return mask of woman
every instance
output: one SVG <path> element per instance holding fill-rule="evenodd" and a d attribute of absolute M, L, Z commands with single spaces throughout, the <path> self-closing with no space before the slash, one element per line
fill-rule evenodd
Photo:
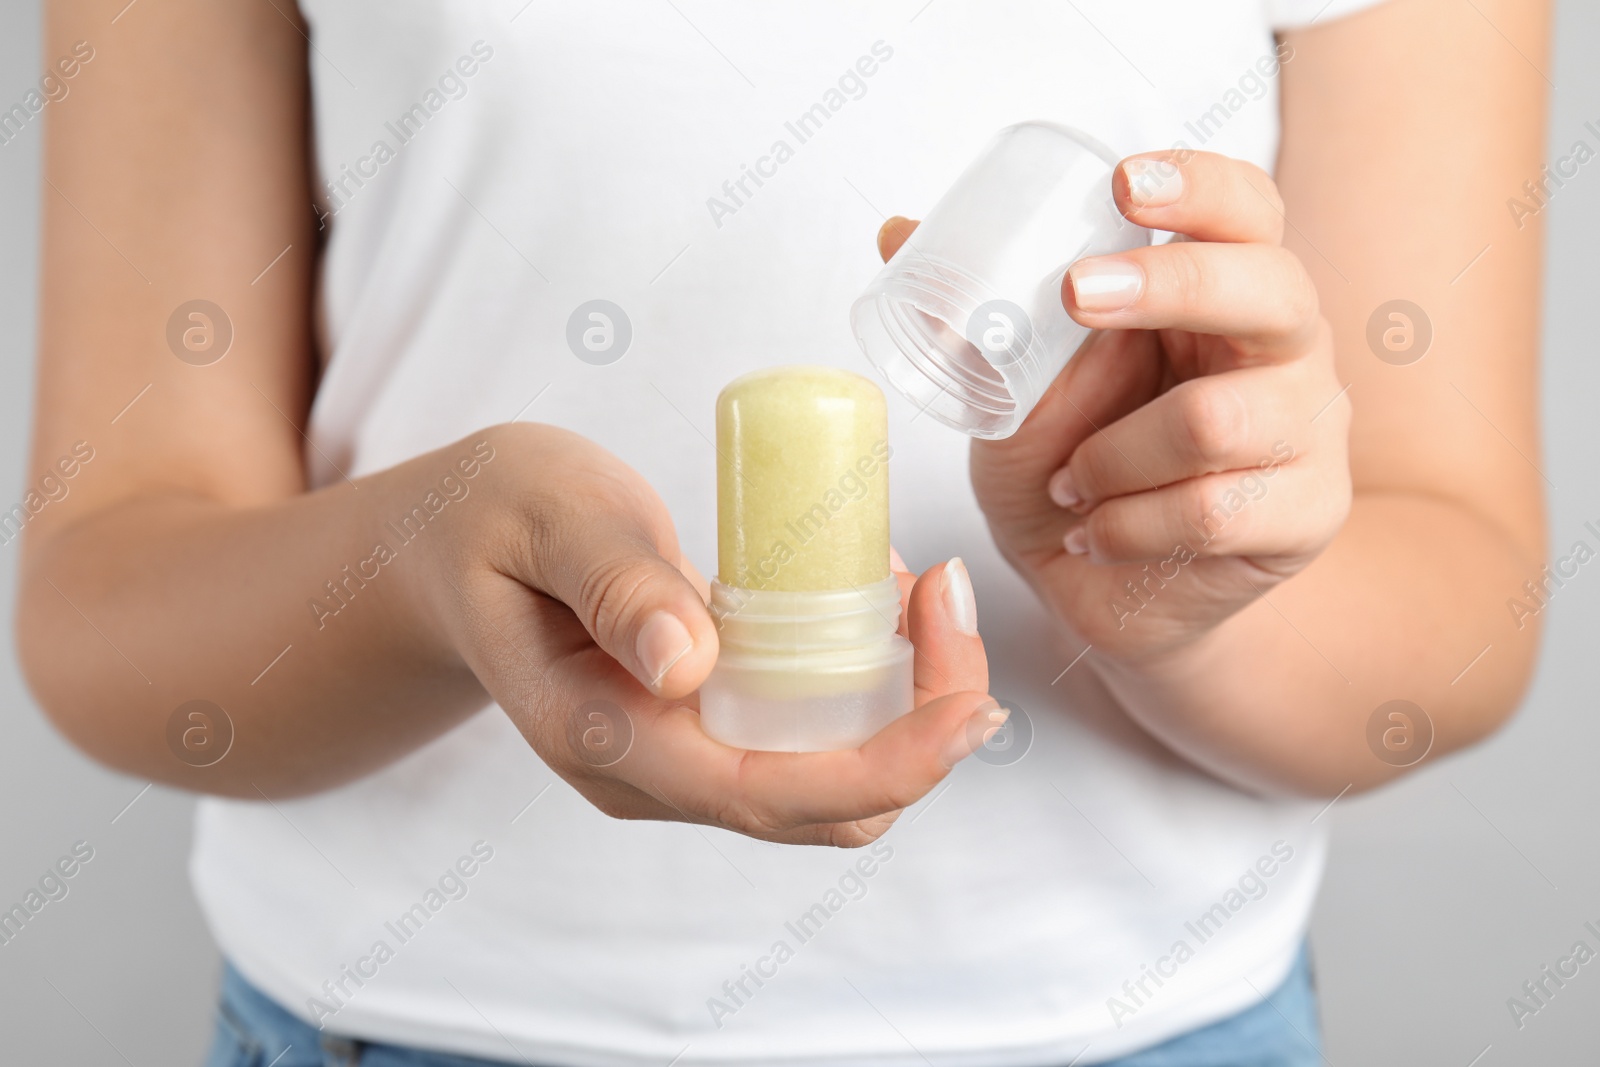
<path fill-rule="evenodd" d="M 1506 219 L 1505 199 L 1541 174 L 1543 4 L 1317 0 L 989 5 L 448 3 L 52 4 L 49 55 L 93 43 L 71 100 L 50 113 L 36 469 L 79 454 L 70 494 L 27 516 L 23 659 L 38 698 L 68 737 L 110 766 L 204 793 L 192 867 L 198 895 L 228 961 L 213 1064 L 528 1062 L 542 1064 L 1301 1064 L 1319 1060 L 1305 939 L 1331 800 L 1485 736 L 1511 712 L 1530 673 L 1538 625 L 1507 620 L 1503 602 L 1543 565 L 1535 371 L 1539 218 Z M 858 365 L 844 310 L 871 273 L 870 233 L 889 254 L 914 228 L 882 213 L 928 206 L 994 129 L 1028 117 L 1063 121 L 1130 152 L 1111 188 L 1127 217 L 1184 239 L 1076 265 L 1062 290 L 1067 310 L 1098 332 L 1014 438 L 972 445 L 899 403 L 891 430 L 897 547 L 926 570 L 908 598 L 920 707 L 854 753 L 740 754 L 704 737 L 691 704 L 718 651 L 698 577 L 713 537 L 711 399 L 726 380 L 766 364 Z"/>

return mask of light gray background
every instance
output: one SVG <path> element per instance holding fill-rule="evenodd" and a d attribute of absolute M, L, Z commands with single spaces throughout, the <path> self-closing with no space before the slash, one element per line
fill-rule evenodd
<path fill-rule="evenodd" d="M 1505 1002 L 1582 936 L 1585 919 L 1600 925 L 1600 836 L 1590 830 L 1600 805 L 1600 720 L 1593 695 L 1600 664 L 1592 636 L 1600 632 L 1600 579 L 1587 568 L 1553 600 L 1539 677 L 1520 716 L 1490 744 L 1422 771 L 1376 795 L 1340 800 L 1327 816 L 1335 828 L 1332 861 L 1316 918 L 1314 940 L 1331 1064 L 1572 1065 L 1600 1062 L 1600 960 L 1588 966 L 1518 1031 Z M 48 905 L 13 943 L 0 946 L 0 1059 L 12 1063 L 175 1067 L 199 1063 L 211 1025 L 218 959 L 184 876 L 193 804 L 188 797 L 99 769 L 62 741 L 35 710 L 17 670 L 8 613 L 0 628 L 0 903 L 10 905 L 79 838 L 93 844 L 96 857 L 72 880 L 70 896 Z M 1581 536 L 1584 520 L 1600 520 L 1600 488 L 1590 478 L 1600 445 L 1592 308 L 1599 272 L 1592 241 L 1600 208 L 1600 173 L 1590 166 L 1564 188 L 1549 209 L 1545 333 L 1545 471 L 1553 484 L 1552 541 L 1563 548 Z M 0 495 L 8 505 L 23 494 L 35 319 L 39 137 L 37 124 L 0 151 Z M 1564 151 L 1600 113 L 1600 8 L 1583 0 L 1561 0 L 1558 16 L 1551 145 Z M 0 11 L 0 102 L 17 100 L 38 77 L 38 0 L 9 0 Z M 13 602 L 15 546 L 0 546 L 0 604 Z"/>

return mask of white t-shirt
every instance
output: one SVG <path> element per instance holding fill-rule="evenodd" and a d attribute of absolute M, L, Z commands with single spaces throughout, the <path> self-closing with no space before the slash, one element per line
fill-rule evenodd
<path fill-rule="evenodd" d="M 869 850 L 782 847 L 703 827 L 609 820 L 553 775 L 494 707 L 381 772 L 331 793 L 272 804 L 203 801 L 191 873 L 220 947 L 266 993 L 332 1032 L 508 1060 L 583 1067 L 780 1063 L 1044 1065 L 1099 1062 L 1231 1015 L 1283 979 L 1303 937 L 1325 855 L 1317 804 L 1252 798 L 1195 770 L 1129 722 L 1069 650 L 1038 600 L 995 552 L 965 475 L 968 441 L 891 395 L 893 540 L 917 568 L 960 553 L 973 575 L 996 695 L 1018 708 L 1009 752 L 966 762 Z M 820 361 L 871 372 L 850 336 L 848 305 L 879 267 L 873 237 L 885 214 L 921 215 L 998 128 L 1033 117 L 1084 128 L 1122 153 L 1185 143 L 1272 165 L 1277 141 L 1277 27 L 1340 15 L 1372 0 L 1249 0 L 982 4 L 965 0 L 858 2 L 301 0 L 312 27 L 316 138 L 330 230 L 319 294 L 326 362 L 311 421 L 313 481 L 375 471 L 515 416 L 562 425 L 595 439 L 643 474 L 669 504 L 689 558 L 714 571 L 713 397 L 735 375 L 770 364 Z M 575 309 L 600 298 L 623 308 L 632 336 L 620 359 L 603 366 L 578 359 L 566 338 Z"/>

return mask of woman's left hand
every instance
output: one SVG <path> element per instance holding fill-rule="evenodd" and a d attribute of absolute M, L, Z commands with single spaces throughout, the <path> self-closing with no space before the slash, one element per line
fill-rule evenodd
<path fill-rule="evenodd" d="M 1140 662 L 1195 644 L 1236 612 L 1316 559 L 1342 526 L 1351 503 L 1348 445 L 1350 407 L 1336 375 L 1331 331 L 1302 261 L 1280 245 L 1285 223 L 1282 202 L 1270 177 L 1251 164 L 1214 154 L 1178 151 L 1134 156 L 1118 165 L 1112 184 L 1117 206 L 1133 223 L 1182 235 L 1171 243 L 1078 261 L 1063 281 L 1062 302 L 1073 319 L 1095 330 L 1015 435 L 1005 440 L 973 442 L 972 473 L 976 494 L 1000 548 L 1081 640 L 1117 660 Z M 915 223 L 891 218 L 878 238 L 886 257 L 909 237 Z"/>

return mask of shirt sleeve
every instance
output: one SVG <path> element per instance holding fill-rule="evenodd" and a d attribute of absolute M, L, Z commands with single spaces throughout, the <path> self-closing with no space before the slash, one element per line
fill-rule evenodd
<path fill-rule="evenodd" d="M 1375 6 L 1383 0 L 1265 0 L 1267 16 L 1270 24 L 1274 30 L 1284 30 L 1324 23 Z"/>

